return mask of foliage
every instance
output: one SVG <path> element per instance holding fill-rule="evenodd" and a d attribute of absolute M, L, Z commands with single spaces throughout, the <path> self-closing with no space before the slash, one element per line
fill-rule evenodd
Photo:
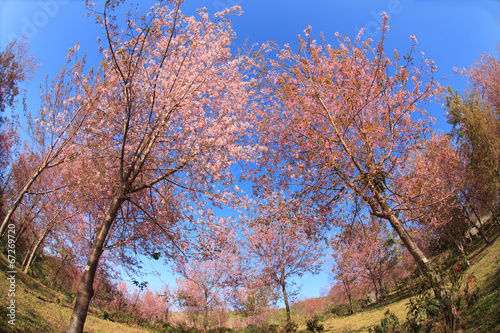
<path fill-rule="evenodd" d="M 287 321 L 284 326 L 282 330 L 283 333 L 291 333 L 296 332 L 298 328 L 298 324 L 292 321 Z"/>
<path fill-rule="evenodd" d="M 435 274 L 428 274 L 421 277 L 420 294 L 414 298 L 410 299 L 406 321 L 404 324 L 406 330 L 413 333 L 430 332 L 434 329 L 439 327 L 447 332 L 457 332 L 462 325 L 460 313 L 465 308 L 469 307 L 477 300 L 478 290 L 474 285 L 474 275 L 465 276 L 465 267 L 459 263 L 454 267 L 449 269 L 448 273 L 437 270 Z"/>
<path fill-rule="evenodd" d="M 436 69 L 432 61 L 422 59 L 421 66 L 414 65 L 413 58 L 417 39 L 412 35 L 413 42 L 410 51 L 405 55 L 401 55 L 396 51 L 389 57 L 384 45 L 388 28 L 388 17 L 384 12 L 381 25 L 382 37 L 374 46 L 371 39 L 361 42 L 361 33 L 355 41 L 338 35 L 338 48 L 333 47 L 324 40 L 321 45 L 314 40 L 310 28 L 305 30 L 305 36 L 299 38 L 299 52 L 286 45 L 283 49 L 276 48 L 277 60 L 269 60 L 270 64 L 262 70 L 263 93 L 267 102 L 261 105 L 258 114 L 262 119 L 261 123 L 262 141 L 269 147 L 260 162 L 262 173 L 254 173 L 261 190 L 266 187 L 262 184 L 272 183 L 281 189 L 294 191 L 301 200 L 309 199 L 320 208 L 320 216 L 329 216 L 328 221 L 335 226 L 341 226 L 350 222 L 350 218 L 361 212 L 381 218 L 390 223 L 423 271 L 432 270 L 422 250 L 413 239 L 398 212 L 400 202 L 397 181 L 405 178 L 404 167 L 413 152 L 419 149 L 423 138 L 429 135 L 432 119 L 420 108 L 420 104 L 432 98 L 435 92 L 434 73 Z"/>
<path fill-rule="evenodd" d="M 20 94 L 19 84 L 32 78 L 38 66 L 37 62 L 31 53 L 25 39 L 20 39 L 9 43 L 4 50 L 0 52 L 0 112 L 5 111 L 6 107 L 13 107 L 16 97 Z M 0 123 L 3 122 L 3 118 L 0 118 Z"/>
<path fill-rule="evenodd" d="M 397 329 L 399 324 L 399 320 L 397 316 L 389 310 L 387 310 L 384 315 L 384 317 L 381 321 L 381 324 L 376 326 L 373 328 L 369 328 L 369 332 L 372 333 L 394 333 L 398 332 Z"/>
<path fill-rule="evenodd" d="M 295 291 L 290 288 L 293 284 L 292 278 L 307 273 L 318 274 L 322 263 L 321 258 L 324 246 L 321 241 L 313 236 L 318 227 L 319 223 L 315 215 L 304 201 L 293 198 L 288 198 L 282 193 L 265 193 L 256 209 L 256 216 L 245 223 L 244 236 L 246 240 L 244 246 L 250 257 L 250 270 L 256 274 L 264 285 L 281 289 L 286 311 L 287 321 L 291 326 L 291 319 L 289 299 L 293 297 Z"/>
<path fill-rule="evenodd" d="M 243 333 L 280 333 L 279 326 L 275 324 L 265 324 L 260 326 L 250 325 L 243 329 Z"/>
<path fill-rule="evenodd" d="M 324 325 L 319 323 L 320 319 L 320 317 L 318 316 L 313 316 L 313 317 L 306 320 L 306 322 L 307 330 L 311 332 L 323 332 L 324 330 Z"/>

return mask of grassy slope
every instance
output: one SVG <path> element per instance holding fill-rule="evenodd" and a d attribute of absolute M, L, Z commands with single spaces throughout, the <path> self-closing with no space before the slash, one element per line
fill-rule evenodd
<path fill-rule="evenodd" d="M 475 284 L 479 286 L 480 294 L 479 300 L 469 309 L 462 315 L 465 332 L 472 333 L 500 333 L 500 234 L 500 225 L 497 225 L 491 236 L 491 244 L 485 247 L 482 240 L 478 241 L 476 245 L 472 250 L 469 256 L 471 267 L 466 274 L 474 274 L 475 278 Z M 368 328 L 380 324 L 380 319 L 384 318 L 384 313 L 389 310 L 397 315 L 401 322 L 404 322 L 407 310 L 408 297 L 389 304 L 363 311 L 350 316 L 327 319 L 323 324 L 325 329 L 324 332 L 368 332 Z M 303 324 L 299 326 L 299 330 L 304 331 L 307 327 Z M 388 296 L 396 299 L 400 299 L 397 294 Z"/>
<path fill-rule="evenodd" d="M 7 262 L 4 256 L 0 254 L 0 332 L 65 332 L 71 313 L 71 304 L 67 302 L 64 295 L 46 287 L 18 270 L 16 278 L 16 326 L 9 325 L 6 309 L 9 300 L 8 293 L 9 284 L 6 278 Z M 500 332 L 500 226 L 497 226 L 491 245 L 486 248 L 480 241 L 469 257 L 472 265 L 469 272 L 474 274 L 476 278 L 475 284 L 479 286 L 481 297 L 463 316 L 466 332 L 483 333 Z M 401 299 L 400 295 L 395 294 L 390 296 L 397 300 L 384 306 L 369 308 L 350 316 L 333 318 L 329 318 L 324 322 L 325 332 L 367 332 L 369 327 L 379 324 L 380 320 L 388 309 L 399 317 L 402 322 L 406 315 L 407 298 Z M 85 332 L 93 333 L 102 332 L 117 332 L 130 333 L 149 332 L 143 329 L 131 327 L 97 318 L 95 314 L 89 313 L 85 327 Z M 300 324 L 299 331 L 305 331 L 305 324 Z M 59 305 L 56 300 L 63 300 Z"/>
<path fill-rule="evenodd" d="M 53 290 L 41 284 L 34 279 L 22 273 L 20 269 L 17 269 L 16 280 L 16 294 L 15 298 L 16 306 L 16 326 L 8 324 L 7 310 L 6 307 L 10 299 L 8 295 L 9 284 L 7 280 L 6 272 L 9 270 L 6 265 L 7 263 L 5 256 L 0 253 L 0 332 L 46 332 L 61 333 L 66 331 L 72 311 L 71 304 L 67 302 L 64 295 Z M 142 329 L 129 327 L 125 325 L 104 320 L 98 318 L 92 314 L 89 314 L 85 326 L 85 332 L 92 333 L 117 332 L 130 333 L 149 332 Z M 62 300 L 62 303 L 57 304 L 57 300 Z"/>

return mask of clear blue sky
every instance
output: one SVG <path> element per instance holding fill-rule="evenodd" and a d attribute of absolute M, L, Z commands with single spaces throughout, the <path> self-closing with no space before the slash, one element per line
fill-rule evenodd
<path fill-rule="evenodd" d="M 443 84 L 462 89 L 466 83 L 464 79 L 453 75 L 453 68 L 469 67 L 482 52 L 496 54 L 496 48 L 500 41 L 500 0 L 473 0 L 469 1 L 451 0 L 318 0 L 311 1 L 277 0 L 186 0 L 183 9 L 185 13 L 193 13 L 195 8 L 206 7 L 210 13 L 235 5 L 240 5 L 244 12 L 242 16 L 233 18 L 234 28 L 238 37 L 237 42 L 240 46 L 246 38 L 251 43 L 262 43 L 271 39 L 281 45 L 287 43 L 297 46 L 297 37 L 308 25 L 312 26 L 314 36 L 318 37 L 322 31 L 330 43 L 335 46 L 335 31 L 354 39 L 360 28 L 365 28 L 367 36 L 376 40 L 381 34 L 378 30 L 381 12 L 385 11 L 390 17 L 390 30 L 387 42 L 387 50 L 398 49 L 402 54 L 409 50 L 411 44 L 410 35 L 415 34 L 419 42 L 417 50 L 425 52 L 426 57 L 434 60 L 438 68 L 437 77 Z M 0 0 L 0 47 L 2 48 L 14 37 L 27 34 L 34 54 L 40 60 L 42 65 L 37 77 L 28 87 L 28 106 L 34 112 L 39 104 L 39 87 L 47 73 L 51 79 L 64 64 L 68 49 L 79 42 L 81 50 L 88 51 L 89 61 L 92 65 L 97 65 L 96 38 L 102 35 L 102 31 L 91 18 L 87 18 L 83 0 Z M 303 285 L 302 294 L 309 297 L 317 297 L 327 281 L 326 273 L 315 277 L 305 276 L 299 283 Z M 438 120 L 437 128 L 447 132 L 450 128 L 443 119 L 444 112 L 439 105 L 429 106 L 430 111 Z M 152 5 L 153 1 L 140 0 L 141 4 Z"/>

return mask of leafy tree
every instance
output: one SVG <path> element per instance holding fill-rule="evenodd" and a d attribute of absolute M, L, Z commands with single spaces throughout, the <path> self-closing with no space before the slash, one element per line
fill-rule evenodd
<path fill-rule="evenodd" d="M 7 45 L 5 49 L 0 52 L 0 113 L 4 113 L 7 107 L 12 107 L 15 105 L 16 97 L 21 93 L 20 84 L 29 80 L 33 77 L 35 72 L 38 67 L 37 61 L 31 53 L 25 39 L 20 39 L 12 42 Z M 6 182 L 7 170 L 8 166 L 11 162 L 12 154 L 11 150 L 15 143 L 18 139 L 16 129 L 12 126 L 5 126 L 5 117 L 0 116 L 0 220 L 4 220 L 6 214 L 5 207 L 9 205 L 5 196 L 4 191 L 7 186 Z M 6 225 L 0 226 L 0 237 L 3 232 Z"/>
<path fill-rule="evenodd" d="M 175 270 L 182 276 L 184 281 L 179 281 L 181 285 L 181 305 L 192 312 L 199 313 L 203 313 L 203 329 L 206 330 L 209 325 L 209 312 L 224 306 L 227 301 L 227 297 L 230 290 L 239 283 L 241 272 L 241 261 L 234 242 L 236 238 L 236 234 L 227 229 L 223 231 L 219 229 L 220 234 L 217 238 L 220 242 L 215 242 L 211 245 L 212 251 L 210 254 L 204 253 L 200 256 L 188 260 L 178 259 Z"/>
<path fill-rule="evenodd" d="M 452 135 L 460 146 L 460 153 L 466 162 L 465 186 L 462 194 L 467 206 L 469 216 L 473 216 L 484 239 L 488 244 L 488 240 L 482 229 L 483 217 L 487 217 L 497 213 L 498 205 L 498 192 L 500 188 L 500 110 L 499 93 L 500 89 L 496 80 L 500 74 L 500 67 L 498 58 L 484 54 L 469 70 L 463 73 L 472 81 L 473 85 L 462 94 L 449 88 L 446 95 L 446 106 L 448 122 L 453 126 Z"/>

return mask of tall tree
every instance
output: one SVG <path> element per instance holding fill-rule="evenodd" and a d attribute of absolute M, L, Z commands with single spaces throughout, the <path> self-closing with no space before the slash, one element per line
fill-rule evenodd
<path fill-rule="evenodd" d="M 470 194 L 467 188 L 470 181 L 466 158 L 460 154 L 460 150 L 457 145 L 453 144 L 449 135 L 439 135 L 435 134 L 423 143 L 421 149 L 415 153 L 405 166 L 407 178 L 399 183 L 398 189 L 400 196 L 404 198 L 401 202 L 401 212 L 406 221 L 413 221 L 415 226 L 424 241 L 439 244 L 452 243 L 460 253 L 465 256 L 465 234 L 468 229 L 480 224 L 473 223 L 473 210 L 468 199 Z"/>
<path fill-rule="evenodd" d="M 391 60 L 385 53 L 384 41 L 388 30 L 387 15 L 383 14 L 382 35 L 376 46 L 372 46 L 371 39 L 361 43 L 361 35 L 353 43 L 347 38 L 340 38 L 338 49 L 327 44 L 319 45 L 312 38 L 310 29 L 306 29 L 305 38 L 301 38 L 298 54 L 289 47 L 277 51 L 277 60 L 262 68 L 264 90 L 269 102 L 262 105 L 260 111 L 263 139 L 269 146 L 268 155 L 261 161 L 269 175 L 281 182 L 282 187 L 298 186 L 302 196 L 310 197 L 325 208 L 333 210 L 332 218 L 343 215 L 348 208 L 359 204 L 372 215 L 387 220 L 413 256 L 423 272 L 432 270 L 431 264 L 403 224 L 395 207 L 396 200 L 395 179 L 406 176 L 400 172 L 411 152 L 417 149 L 421 140 L 428 132 L 431 120 L 418 106 L 418 102 L 424 102 L 432 96 L 434 84 L 433 75 L 435 67 L 431 61 L 425 60 L 420 67 L 412 65 L 416 42 L 414 36 L 410 52 L 402 57 L 396 50 Z"/>
<path fill-rule="evenodd" d="M 237 235 L 229 223 L 232 219 L 219 219 L 219 222 L 215 228 L 215 222 L 212 222 L 212 230 L 204 230 L 210 232 L 205 234 L 201 233 L 197 246 L 199 250 L 192 258 L 185 257 L 177 258 L 175 267 L 175 271 L 181 275 L 184 280 L 182 289 L 184 296 L 184 305 L 191 309 L 200 308 L 203 315 L 203 329 L 206 330 L 209 325 L 209 312 L 226 303 L 230 290 L 237 286 L 240 282 L 242 273 L 240 254 L 236 245 L 237 239 Z"/>
<path fill-rule="evenodd" d="M 20 39 L 12 42 L 7 45 L 5 49 L 0 52 L 0 220 L 4 219 L 6 214 L 4 206 L 8 206 L 7 200 L 4 196 L 7 168 L 10 163 L 12 147 L 17 138 L 16 131 L 12 126 L 5 127 L 5 118 L 3 115 L 7 107 L 12 107 L 15 105 L 16 97 L 21 93 L 20 84 L 29 80 L 33 77 L 38 67 L 38 63 L 34 57 L 29 51 L 29 47 L 26 43 L 26 39 Z M 0 230 L 0 237 L 5 228 L 2 223 Z"/>
<path fill-rule="evenodd" d="M 93 295 L 93 282 L 100 258 L 116 221 L 127 220 L 128 206 L 141 211 L 140 219 L 154 221 L 157 234 L 165 233 L 168 239 L 168 228 L 157 226 L 175 224 L 168 220 L 168 210 L 180 211 L 183 217 L 193 216 L 192 207 L 198 202 L 201 210 L 210 202 L 216 204 L 226 201 L 229 193 L 216 188 L 217 184 L 229 184 L 232 179 L 229 168 L 235 161 L 248 158 L 256 151 L 253 147 L 240 144 L 248 137 L 253 123 L 248 112 L 249 84 L 245 79 L 245 57 L 232 57 L 230 47 L 234 37 L 228 15 L 239 10 L 235 8 L 215 15 L 215 23 L 204 10 L 199 10 L 197 18 L 184 16 L 180 11 L 181 1 L 161 1 L 145 16 L 134 10 L 126 17 L 123 30 L 114 13 L 121 1 L 107 1 L 103 12 L 97 15 L 98 22 L 102 24 L 106 32 L 105 45 L 101 49 L 101 65 L 78 78 L 84 83 L 84 87 L 65 99 L 79 101 L 88 115 L 85 125 L 75 140 L 86 148 L 79 158 L 80 170 L 87 170 L 82 182 L 88 193 L 100 195 L 99 204 L 98 225 L 77 294 L 68 332 L 82 332 L 90 300 Z M 158 221 L 155 214 L 150 214 L 152 204 L 146 205 L 139 198 L 149 197 L 153 203 L 171 200 L 176 205 L 165 205 Z M 87 102 L 97 91 L 100 97 L 95 103 Z"/>
<path fill-rule="evenodd" d="M 355 253 L 348 242 L 337 242 L 339 241 L 333 243 L 334 252 L 332 254 L 331 268 L 332 276 L 332 280 L 334 280 L 341 283 L 349 303 L 349 310 L 351 314 L 355 313 L 353 305 L 353 299 L 354 289 L 359 281 L 361 275 L 359 271 L 359 257 L 355 255 Z"/>
<path fill-rule="evenodd" d="M 484 54 L 469 70 L 463 72 L 473 84 L 465 92 L 461 94 L 448 88 L 446 99 L 446 106 L 448 122 L 453 126 L 452 134 L 455 140 L 459 143 L 461 148 L 460 152 L 462 157 L 467 161 L 466 166 L 467 174 L 465 179 L 466 185 L 463 195 L 467 201 L 469 210 L 473 213 L 474 219 L 481 225 L 483 217 L 487 219 L 498 211 L 500 180 L 500 86 L 498 82 L 500 75 L 500 60 L 496 57 Z"/>
<path fill-rule="evenodd" d="M 26 132 L 30 138 L 30 144 L 23 147 L 23 154 L 31 156 L 31 164 L 24 181 L 17 184 L 12 196 L 8 200 L 8 209 L 0 227 L 0 235 L 2 234 L 26 195 L 38 178 L 52 169 L 75 159 L 85 147 L 75 144 L 74 140 L 76 135 L 82 128 L 87 116 L 86 112 L 99 97 L 99 91 L 88 92 L 88 99 L 84 102 L 68 97 L 72 92 L 86 89 L 85 83 L 80 80 L 86 59 L 76 59 L 74 52 L 76 48 L 71 50 L 68 56 L 68 63 L 74 60 L 74 64 L 68 70 L 65 66 L 51 83 L 47 82 L 45 91 L 42 95 L 42 105 L 34 119 L 30 115 L 28 119 L 28 127 Z M 72 72 L 72 77 L 68 76 L 68 72 Z"/>

